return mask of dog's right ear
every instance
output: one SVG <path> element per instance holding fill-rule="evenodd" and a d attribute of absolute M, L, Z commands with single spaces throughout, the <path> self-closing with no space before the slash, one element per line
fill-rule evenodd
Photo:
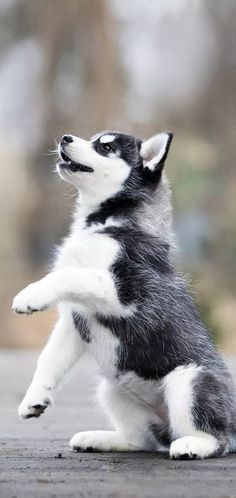
<path fill-rule="evenodd" d="M 173 133 L 160 133 L 143 142 L 140 150 L 140 154 L 143 159 L 144 174 L 148 178 L 154 181 L 159 181 L 160 177 L 165 164 L 171 142 L 173 138 Z"/>

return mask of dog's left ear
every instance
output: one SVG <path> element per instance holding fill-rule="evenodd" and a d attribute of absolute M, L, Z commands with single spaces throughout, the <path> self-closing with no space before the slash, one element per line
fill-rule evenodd
<path fill-rule="evenodd" d="M 160 133 L 143 142 L 142 143 L 140 151 L 140 154 L 143 159 L 143 163 L 144 171 L 146 177 L 155 181 L 158 181 L 161 175 L 168 153 L 171 142 L 173 138 L 173 133 Z"/>

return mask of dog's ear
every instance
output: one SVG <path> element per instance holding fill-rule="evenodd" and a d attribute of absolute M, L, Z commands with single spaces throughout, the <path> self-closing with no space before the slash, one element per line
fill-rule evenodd
<path fill-rule="evenodd" d="M 173 138 L 173 133 L 162 133 L 155 135 L 142 143 L 140 151 L 140 154 L 143 159 L 143 163 L 144 171 L 146 177 L 155 181 L 158 181 L 161 175 L 168 153 L 171 142 Z"/>

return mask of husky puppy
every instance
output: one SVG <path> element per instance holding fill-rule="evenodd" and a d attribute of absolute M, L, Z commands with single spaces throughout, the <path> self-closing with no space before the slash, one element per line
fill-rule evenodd
<path fill-rule="evenodd" d="M 172 139 L 172 133 L 161 133 L 145 141 L 126 134 L 107 130 L 96 135 L 89 141 L 70 135 L 63 136 L 59 145 L 60 160 L 57 166 L 58 173 L 62 179 L 73 184 L 79 190 L 78 199 L 71 229 L 58 251 L 53 271 L 39 281 L 29 285 L 16 296 L 13 302 L 14 312 L 28 314 L 58 305 L 59 319 L 47 344 L 40 356 L 32 382 L 19 408 L 20 418 L 39 417 L 53 401 L 57 390 L 65 375 L 85 352 L 94 357 L 99 366 L 102 379 L 97 396 L 116 430 L 80 432 L 73 436 L 70 442 L 71 449 L 82 451 L 150 451 L 169 450 L 171 459 L 190 459 L 220 456 L 236 449 L 236 415 L 234 393 L 231 378 L 221 358 L 211 341 L 180 274 L 174 268 L 174 244 L 169 186 L 163 170 Z"/>

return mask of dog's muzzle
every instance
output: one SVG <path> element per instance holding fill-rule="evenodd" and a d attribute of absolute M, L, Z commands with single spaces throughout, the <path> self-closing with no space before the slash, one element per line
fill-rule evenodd
<path fill-rule="evenodd" d="M 59 162 L 59 167 L 70 171 L 73 172 L 81 171 L 82 172 L 92 172 L 94 171 L 91 167 L 78 163 L 71 159 L 69 154 L 66 150 L 67 146 L 71 143 L 73 142 L 73 137 L 70 135 L 64 135 L 61 140 L 59 148 L 59 155 L 62 161 Z"/>

